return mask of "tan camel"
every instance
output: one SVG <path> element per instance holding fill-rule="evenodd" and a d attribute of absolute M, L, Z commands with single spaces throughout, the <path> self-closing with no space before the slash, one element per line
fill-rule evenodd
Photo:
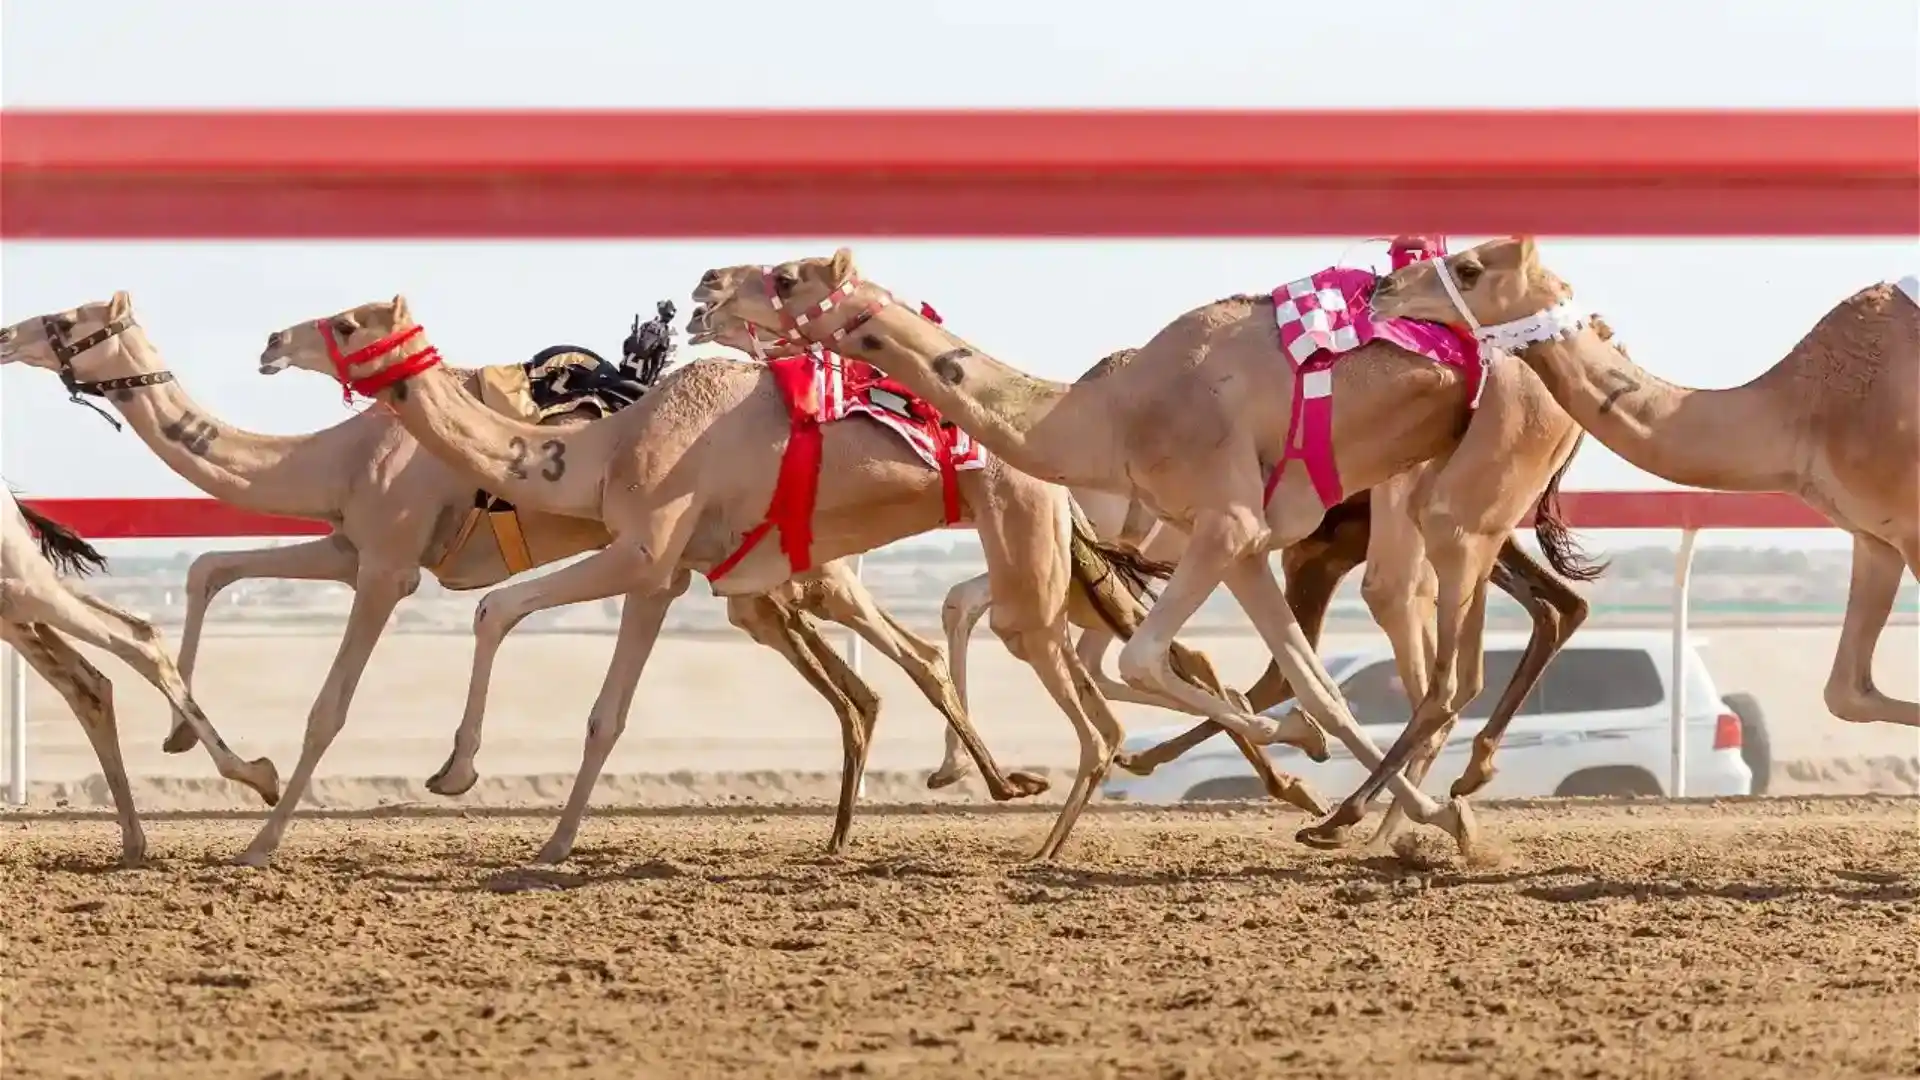
<path fill-rule="evenodd" d="M 11 492 L 0 487 L 0 639 L 11 647 L 67 701 L 94 751 L 114 803 L 122 839 L 122 864 L 135 866 L 145 860 L 146 841 L 119 746 L 111 681 L 66 640 L 67 636 L 113 653 L 156 687 L 197 732 L 221 775 L 253 789 L 271 805 L 280 799 L 278 775 L 271 760 L 242 761 L 227 746 L 195 702 L 152 625 L 68 585 L 61 575 L 83 576 L 106 567 L 106 559 L 74 531 L 17 502 Z"/>
<path fill-rule="evenodd" d="M 1311 364 L 1320 353 L 1295 358 L 1282 341 L 1290 326 L 1311 344 L 1314 323 L 1302 315 L 1322 293 L 1315 280 L 1285 286 L 1286 296 L 1239 296 L 1197 308 L 1163 329 L 1126 364 L 1072 385 L 1037 379 L 997 361 L 858 276 L 850 250 L 829 257 L 709 270 L 694 291 L 689 330 L 697 342 L 738 321 L 772 332 L 794 323 L 793 308 L 810 313 L 789 336 L 824 343 L 880 367 L 1014 467 L 1052 482 L 1136 496 L 1188 534 L 1187 549 L 1156 604 L 1120 656 L 1121 677 L 1136 688 L 1180 699 L 1183 705 L 1256 742 L 1273 742 L 1285 721 L 1323 722 L 1392 789 L 1413 820 L 1442 826 L 1465 848 L 1476 832 L 1463 796 L 1438 805 L 1398 770 L 1417 748 L 1410 733 L 1450 721 L 1465 683 L 1479 680 L 1478 647 L 1461 649 L 1462 637 L 1475 638 L 1486 578 L 1498 545 L 1480 542 L 1492 531 L 1504 536 L 1571 447 L 1575 432 L 1535 479 L 1492 482 L 1497 498 L 1462 480 L 1470 500 L 1439 484 L 1413 497 L 1440 593 L 1434 677 L 1389 766 L 1348 711 L 1275 583 L 1266 554 L 1310 536 L 1342 490 L 1367 490 L 1460 446 L 1469 385 L 1480 381 L 1461 353 L 1445 364 L 1385 336 L 1349 343 L 1335 367 Z M 1304 707 L 1276 724 L 1174 676 L 1166 644 L 1223 580 L 1261 633 Z M 1301 834 L 1307 842 L 1339 843 L 1365 803 L 1349 799 L 1339 816 Z M 1375 328 L 1382 335 L 1433 340 L 1421 329 Z M 1322 311 L 1350 311 L 1357 298 L 1321 299 Z M 1514 503 L 1519 503 L 1495 530 L 1482 517 Z M 1396 647 L 1402 663 L 1424 661 L 1424 650 Z M 1295 412 L 1320 434 L 1296 432 Z M 1277 468 L 1297 456 L 1306 470 Z"/>
<path fill-rule="evenodd" d="M 1312 535 L 1282 552 L 1286 600 L 1316 648 L 1326 612 L 1338 583 L 1356 566 L 1367 563 L 1361 591 L 1379 626 L 1406 627 L 1406 611 L 1414 610 L 1426 662 L 1432 663 L 1432 610 L 1437 583 L 1416 529 L 1407 527 L 1406 501 L 1430 466 L 1422 465 L 1372 491 L 1362 491 L 1332 508 Z M 1558 650 L 1587 617 L 1587 602 L 1506 536 L 1500 545 L 1489 581 L 1519 601 L 1534 623 L 1531 638 L 1508 684 L 1476 739 L 1473 757 L 1453 793 L 1470 795 L 1492 778 L 1492 756 L 1512 718 Z M 1110 493 L 1081 489 L 1073 492 L 1099 538 L 1136 552 L 1150 563 L 1177 564 L 1186 544 L 1183 532 L 1158 520 L 1143 503 Z M 1503 437 L 1493 451 L 1524 463 L 1558 444 L 1570 422 L 1533 378 L 1524 384 L 1498 383 L 1488 391 L 1495 396 L 1520 395 L 1499 411 L 1508 417 L 1536 413 L 1536 422 L 1495 428 Z M 1571 450 L 1539 494 L 1535 530 L 1549 563 L 1560 576 L 1589 581 L 1600 572 L 1584 559 L 1556 512 L 1557 492 Z M 955 585 L 942 609 L 954 680 L 964 699 L 966 654 L 972 627 L 989 606 L 982 578 Z M 1208 722 L 1147 751 L 1115 758 L 1117 766 L 1144 776 L 1220 731 L 1219 727 Z M 1083 630 L 1076 650 L 1110 700 L 1139 700 L 1125 685 L 1104 677 L 1104 655 L 1115 638 L 1101 626 Z M 1263 711 L 1290 697 L 1290 687 L 1271 661 L 1247 696 L 1253 711 Z M 1376 492 L 1399 513 L 1376 550 L 1372 545 L 1371 503 Z M 951 737 L 934 778 L 947 783 L 965 774 L 965 763 Z M 1137 350 L 1123 350 L 1101 360 L 1082 380 L 1127 362 Z M 1415 761 L 1415 783 L 1422 780 L 1441 741 Z M 1463 702 L 1471 700 L 1481 680 L 1473 678 L 1462 688 Z M 1407 682 L 1411 706 L 1417 707 L 1424 687 Z M 1389 838 L 1396 820 L 1392 816 L 1376 836 Z"/>
<path fill-rule="evenodd" d="M 537 858 L 556 862 L 569 854 L 598 774 L 624 726 L 635 687 L 669 606 L 701 570 L 721 596 L 761 594 L 808 568 L 956 521 L 971 521 L 980 533 L 995 587 L 992 625 L 1014 654 L 1029 663 L 1081 737 L 1080 773 L 1039 855 L 1057 852 L 1109 754 L 1119 726 L 1067 645 L 1067 624 L 1077 590 L 1107 619 L 1136 598 L 1118 586 L 1111 566 L 1092 566 L 1066 492 L 986 458 L 977 469 L 929 468 L 914 446 L 881 423 L 822 423 L 816 408 L 823 369 L 705 360 L 686 362 L 631 408 L 577 428 L 551 429 L 520 422 L 482 404 L 441 361 L 401 297 L 274 332 L 260 358 L 263 365 L 284 363 L 337 375 L 356 390 L 388 405 L 424 448 L 457 466 L 483 488 L 528 509 L 605 522 L 612 542 L 577 563 L 488 595 L 475 618 L 508 626 L 536 610 L 624 594 L 621 632 L 600 698 L 592 710 L 583 762 L 560 822 Z M 959 440 L 950 427 L 922 431 L 943 441 L 943 462 Z M 758 544 L 778 525 L 779 545 Z"/>
<path fill-rule="evenodd" d="M 388 413 L 372 409 L 316 434 L 289 437 L 257 435 L 222 423 L 189 399 L 137 322 L 125 292 L 110 301 L 24 322 L 5 331 L 6 358 L 57 371 L 71 393 L 104 395 L 162 460 L 209 495 L 250 509 L 330 521 L 337 530 L 326 538 L 287 546 L 203 555 L 189 574 L 189 612 L 181 667 L 190 672 L 207 606 L 214 595 L 236 580 L 253 577 L 341 581 L 355 590 L 342 643 L 308 719 L 301 758 L 280 803 L 238 861 L 262 866 L 277 848 L 317 763 L 341 728 L 361 673 L 397 602 L 416 590 L 423 568 L 457 591 L 497 584 L 520 570 L 592 550 L 609 539 L 599 522 L 537 512 L 487 511 L 477 507 L 473 483 L 419 447 Z M 877 609 L 848 566 L 827 564 L 777 597 L 750 595 L 729 602 L 729 619 L 788 659 L 833 704 L 845 732 L 859 735 L 859 766 L 844 777 L 833 842 L 844 845 L 878 699 L 804 616 L 810 610 L 845 623 L 903 666 L 953 722 L 965 723 L 935 645 L 899 634 L 899 626 Z M 428 786 L 441 794 L 457 795 L 478 780 L 473 768 L 492 658 L 500 643 L 497 624 L 477 623 L 475 670 L 454 753 Z M 982 774 L 998 798 L 1014 798 L 1046 788 L 1038 777 L 1005 778 L 969 726 L 963 741 L 980 749 Z M 507 400 L 527 391 L 518 364 L 470 376 Z M 184 715 L 166 749 L 183 752 L 198 740 Z"/>
<path fill-rule="evenodd" d="M 1786 492 L 1797 495 L 1854 537 L 1849 603 L 1824 698 L 1833 715 L 1845 720 L 1920 726 L 1920 704 L 1893 699 L 1873 685 L 1871 661 L 1900 584 L 1902 566 L 1920 578 L 1920 277 L 1866 287 L 1832 307 L 1780 362 L 1743 386 L 1715 391 L 1678 387 L 1644 371 L 1572 312 L 1570 288 L 1541 264 L 1531 236 L 1490 241 L 1437 263 L 1404 269 L 1383 280 L 1373 302 L 1380 313 L 1448 321 L 1519 353 L 1542 378 L 1557 400 L 1603 444 L 1639 468 L 1678 484 L 1721 490 Z"/>
<path fill-rule="evenodd" d="M 881 698 L 822 635 L 814 620 L 836 623 L 854 630 L 881 655 L 900 667 L 948 722 L 947 739 L 979 764 L 991 797 L 1001 802 L 1045 791 L 1048 781 L 1031 773 L 1004 774 L 993 761 L 963 709 L 940 646 L 915 633 L 878 606 L 847 560 L 832 560 L 761 595 L 728 597 L 726 606 L 729 622 L 786 659 L 833 708 L 841 731 L 843 754 L 841 785 L 827 850 L 834 855 L 845 851 Z M 477 764 L 493 661 L 509 629 L 498 621 L 475 623 L 476 647 L 465 706 L 450 758 L 428 782 L 429 789 L 448 796 L 463 794 L 478 781 Z M 511 415 L 553 427 L 607 415 L 607 409 L 570 408 L 565 401 L 543 410 L 533 404 L 520 364 L 483 367 L 473 376 L 482 400 Z M 462 537 L 485 515 L 502 556 L 517 549 L 519 558 L 507 560 L 510 570 L 532 564 L 522 522 L 539 523 L 552 516 L 506 508 L 482 511 L 477 505 L 466 514 Z M 413 468 L 432 468 L 449 494 L 474 501 L 466 478 L 429 454 L 413 458 Z M 537 354 L 532 363 L 598 365 L 598 356 L 558 345 Z M 376 409 L 408 447 L 418 446 L 387 410 Z M 645 387 L 656 381 L 665 364 L 665 353 L 649 363 Z M 641 333 L 638 317 L 628 345 L 630 357 Z M 262 374 L 277 374 L 288 365 L 263 365 Z M 472 583 L 468 588 L 497 584 L 499 579 Z M 575 519 L 562 519 L 569 530 L 579 529 Z M 664 324 L 658 329 L 669 338 L 673 330 Z M 663 317 L 672 313 L 671 304 L 662 304 Z"/>

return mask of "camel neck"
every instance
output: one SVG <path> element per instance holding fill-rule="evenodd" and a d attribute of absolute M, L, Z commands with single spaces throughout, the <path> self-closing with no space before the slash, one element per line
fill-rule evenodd
<path fill-rule="evenodd" d="M 381 392 L 379 397 L 414 438 L 432 454 L 466 473 L 479 487 L 524 508 L 597 521 L 601 510 L 600 483 L 616 443 L 610 424 L 625 414 L 586 424 L 549 428 L 517 420 L 493 410 L 469 393 L 458 370 L 436 365 Z"/>
<path fill-rule="evenodd" d="M 1110 428 L 1089 412 L 1104 389 L 1101 383 L 1061 383 L 1033 377 L 965 343 L 939 326 L 897 305 L 883 310 L 836 347 L 876 366 L 934 406 L 947 418 L 1011 466 L 1034 477 L 1056 483 L 1109 488 L 1111 461 L 1118 460 L 1088 435 Z"/>
<path fill-rule="evenodd" d="M 1524 359 L 1539 373 L 1551 393 L 1575 420 L 1609 449 L 1637 467 L 1675 483 L 1710 489 L 1744 491 L 1794 491 L 1799 450 L 1795 424 L 1782 414 L 1762 380 L 1731 389 L 1703 390 L 1673 385 L 1644 370 L 1589 328 L 1568 339 L 1537 343 L 1524 350 Z"/>
<path fill-rule="evenodd" d="M 108 400 L 129 426 L 175 473 L 207 494 L 226 503 L 266 513 L 324 519 L 336 517 L 339 502 L 336 491 L 305 466 L 311 459 L 316 436 L 284 437 L 251 432 L 229 425 L 195 402 L 176 378 L 156 385 L 108 392 Z M 135 375 L 168 370 L 158 352 L 136 327 L 118 338 L 120 355 L 129 362 Z"/>

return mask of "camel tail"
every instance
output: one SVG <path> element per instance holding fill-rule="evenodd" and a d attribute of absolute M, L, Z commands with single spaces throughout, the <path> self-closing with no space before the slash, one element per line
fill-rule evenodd
<path fill-rule="evenodd" d="M 1559 502 L 1560 486 L 1564 476 L 1585 437 L 1584 432 L 1577 437 L 1572 451 L 1546 484 L 1534 509 L 1535 517 L 1534 530 L 1545 560 L 1555 573 L 1566 580 L 1588 582 L 1595 580 L 1607 570 L 1608 562 L 1592 560 L 1574 537 L 1563 517 Z"/>
<path fill-rule="evenodd" d="M 107 560 L 101 553 L 71 528 L 36 511 L 30 506 L 16 500 L 17 507 L 35 533 L 37 544 L 42 555 L 63 575 L 84 576 L 107 569 Z"/>
<path fill-rule="evenodd" d="M 1151 584 L 1171 575 L 1173 567 L 1100 542 L 1082 508 L 1068 495 L 1071 518 L 1070 552 L 1074 579 L 1082 587 L 1102 622 L 1122 639 L 1130 639 L 1144 615 L 1144 604 L 1154 598 Z"/>

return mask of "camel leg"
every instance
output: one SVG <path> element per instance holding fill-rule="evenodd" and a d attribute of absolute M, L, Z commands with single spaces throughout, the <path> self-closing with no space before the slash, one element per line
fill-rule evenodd
<path fill-rule="evenodd" d="M 691 576 L 682 570 L 666 588 L 628 595 L 624 601 L 619 634 L 603 687 L 590 713 L 582 764 L 554 832 L 535 858 L 536 863 L 552 865 L 564 861 L 571 853 L 594 786 L 624 728 L 637 685 L 673 601 L 687 589 Z M 580 591 L 601 587 L 582 581 Z M 611 574 L 605 579 L 608 585 L 614 579 Z"/>
<path fill-rule="evenodd" d="M 1287 548 L 1282 556 L 1286 600 L 1309 643 L 1317 650 L 1323 632 L 1326 615 L 1339 584 L 1351 570 L 1365 561 L 1365 546 L 1347 547 L 1302 543 Z M 1209 721 L 1146 750 L 1116 761 L 1117 765 L 1139 775 L 1149 775 L 1158 767 L 1179 757 L 1224 730 Z M 1275 660 L 1269 659 L 1267 668 L 1245 695 L 1250 711 L 1261 713 L 1293 696 L 1290 686 Z M 1323 737 L 1317 748 L 1301 746 L 1315 762 L 1326 762 L 1328 755 Z"/>
<path fill-rule="evenodd" d="M 1586 619 L 1589 609 L 1586 600 L 1539 563 L 1510 538 L 1503 545 L 1489 583 L 1511 594 L 1528 612 L 1532 620 L 1531 636 L 1511 679 L 1484 726 L 1474 737 L 1471 759 L 1449 792 L 1455 797 L 1466 797 L 1480 791 L 1494 775 L 1493 758 L 1507 729 L 1550 662 Z"/>
<path fill-rule="evenodd" d="M 1849 594 L 1840 639 L 1823 696 L 1830 713 L 1843 720 L 1856 723 L 1878 722 L 1920 727 L 1920 703 L 1896 700 L 1878 690 L 1873 681 L 1872 660 L 1881 634 L 1890 615 L 1906 562 L 1900 550 L 1877 537 L 1855 532 Z"/>
<path fill-rule="evenodd" d="M 991 605 L 991 586 L 988 574 L 982 574 L 956 585 L 949 590 L 942 607 L 942 626 L 948 649 L 951 680 L 962 710 L 969 709 L 967 691 L 967 661 L 973 629 Z M 967 775 L 971 764 L 957 734 L 950 725 L 944 732 L 944 747 L 941 763 L 929 776 L 926 782 L 930 790 L 951 786 Z"/>
<path fill-rule="evenodd" d="M 245 762 L 229 748 L 192 697 L 171 658 L 162 647 L 159 633 L 151 624 L 91 595 L 63 590 L 51 594 L 23 597 L 10 617 L 22 622 L 39 623 L 86 644 L 109 651 L 161 692 L 175 712 L 186 717 L 209 754 L 219 775 L 253 789 L 271 806 L 282 797 L 276 766 L 267 757 Z"/>
<path fill-rule="evenodd" d="M 1068 645 L 1067 597 L 1072 588 L 1069 512 L 1064 489 L 1049 489 L 1051 506 L 1010 505 L 977 525 L 993 588 L 989 625 L 1013 655 L 1028 664 L 1073 726 L 1080 750 L 1075 777 L 1055 822 L 1033 857 L 1035 862 L 1055 858 L 1110 764 L 1113 750 L 1123 738 L 1121 726 Z"/>
<path fill-rule="evenodd" d="M 1438 494 L 1422 508 L 1420 525 L 1439 584 L 1436 649 L 1429 684 L 1413 717 L 1381 761 L 1369 762 L 1370 775 L 1326 820 L 1301 830 L 1295 837 L 1299 842 L 1321 848 L 1343 847 L 1350 842 L 1351 827 L 1364 818 L 1367 805 L 1384 785 L 1395 779 L 1419 795 L 1417 783 L 1400 772 L 1429 741 L 1443 740 L 1457 713 L 1460 694 L 1477 695 L 1480 688 L 1465 683 L 1459 663 L 1462 643 L 1477 597 L 1484 597 L 1484 585 L 1507 530 L 1492 534 L 1473 532 L 1453 511 L 1447 498 Z M 1463 851 L 1471 845 L 1470 830 L 1454 834 Z M 1451 802 L 1464 815 L 1465 802 L 1456 799 Z M 1412 820 L 1428 823 L 1423 817 L 1410 811 Z"/>
<path fill-rule="evenodd" d="M 1130 686 L 1170 698 L 1183 710 L 1205 716 L 1227 729 L 1247 736 L 1258 745 L 1273 743 L 1282 732 L 1276 722 L 1237 710 L 1229 701 L 1178 679 L 1170 658 L 1176 633 L 1189 621 L 1221 581 L 1225 567 L 1239 554 L 1240 542 L 1230 531 L 1233 525 L 1226 515 L 1210 514 L 1197 521 L 1184 554 L 1155 602 L 1117 658 L 1120 675 Z"/>
<path fill-rule="evenodd" d="M 352 584 L 358 556 L 336 535 L 287 546 L 204 553 L 193 561 L 187 574 L 185 622 L 176 660 L 182 677 L 191 689 L 205 616 L 212 600 L 224 589 L 237 581 L 254 579 L 327 580 Z M 191 750 L 199 741 L 185 718 L 177 714 L 162 746 L 165 753 L 176 754 Z"/>
<path fill-rule="evenodd" d="M 727 598 L 728 620 L 759 643 L 782 655 L 833 708 L 843 737 L 843 769 L 834 825 L 827 849 L 830 855 L 843 854 L 848 844 L 854 808 L 880 706 L 879 696 L 849 668 L 835 649 L 822 638 L 805 613 L 786 608 L 765 594 Z"/>
<path fill-rule="evenodd" d="M 27 663 L 62 696 L 80 724 L 96 756 L 112 798 L 122 838 L 122 866 L 137 866 L 145 861 L 146 837 L 135 806 L 118 739 L 112 684 L 108 678 L 48 627 L 0 623 L 0 638 L 13 647 Z"/>
<path fill-rule="evenodd" d="M 530 593 L 538 595 L 543 578 L 533 578 L 497 588 L 484 595 L 476 606 L 473 625 L 474 650 L 466 699 L 449 758 L 426 782 L 428 789 L 436 794 L 452 797 L 467 793 L 479 780 L 476 761 L 482 745 L 482 733 L 493 667 L 498 651 L 508 633 L 525 615 L 521 600 Z"/>
<path fill-rule="evenodd" d="M 416 590 L 420 580 L 419 566 L 380 566 L 361 563 L 354 585 L 354 595 L 340 646 L 307 718 L 301 752 L 283 798 L 236 862 L 244 866 L 265 867 L 277 849 L 323 755 L 343 728 L 358 681 L 396 605 Z"/>
<path fill-rule="evenodd" d="M 819 591 L 815 614 L 850 629 L 905 672 L 947 722 L 947 732 L 956 738 L 977 765 L 993 799 L 1001 802 L 1044 793 L 1050 785 L 1044 778 L 1028 772 L 1003 773 L 973 725 L 939 646 L 918 636 L 876 605 L 868 591 L 845 563 L 835 560 L 822 566 L 817 580 Z"/>

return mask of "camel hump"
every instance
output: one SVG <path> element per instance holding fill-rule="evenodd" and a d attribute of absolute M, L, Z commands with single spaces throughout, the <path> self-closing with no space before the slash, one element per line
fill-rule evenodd
<path fill-rule="evenodd" d="M 1899 279 L 1897 284 L 1898 289 L 1908 297 L 1916 306 L 1920 306 L 1920 275 L 1908 275 Z"/>

